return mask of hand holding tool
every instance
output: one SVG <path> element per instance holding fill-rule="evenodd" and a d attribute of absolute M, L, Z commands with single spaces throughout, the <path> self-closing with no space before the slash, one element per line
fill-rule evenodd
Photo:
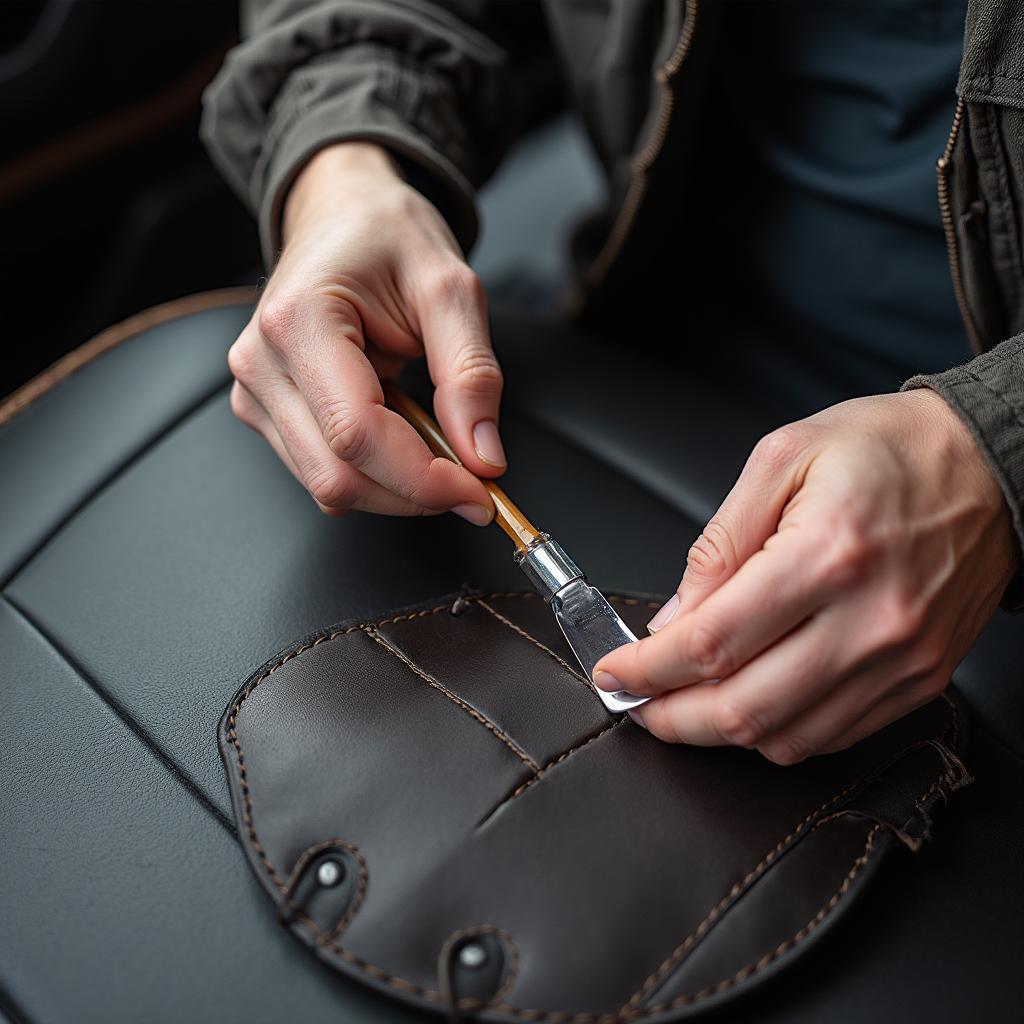
<path fill-rule="evenodd" d="M 535 527 L 497 484 L 489 480 L 482 480 L 494 504 L 496 522 L 516 545 L 514 558 L 533 586 L 550 606 L 565 637 L 590 682 L 595 665 L 608 652 L 637 639 L 604 597 L 587 579 L 558 543 Z M 434 454 L 461 465 L 461 461 L 433 418 L 394 382 L 382 381 L 386 403 L 414 427 Z M 610 712 L 619 713 L 643 703 L 648 699 L 623 691 L 608 693 L 595 688 L 596 693 Z"/>

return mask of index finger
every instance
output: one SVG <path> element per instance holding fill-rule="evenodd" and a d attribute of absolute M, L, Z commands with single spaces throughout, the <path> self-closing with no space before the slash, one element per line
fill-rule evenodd
<path fill-rule="evenodd" d="M 746 560 L 740 569 L 691 612 L 676 617 L 668 625 L 651 636 L 613 651 L 596 665 L 594 681 L 601 689 L 625 689 L 639 695 L 654 695 L 707 680 L 725 679 L 822 608 L 829 594 L 816 570 L 805 540 L 796 529 L 775 534 L 770 543 Z"/>
<path fill-rule="evenodd" d="M 412 426 L 386 406 L 379 379 L 362 351 L 359 327 L 344 321 L 312 320 L 305 329 L 309 332 L 297 365 L 292 366 L 296 382 L 333 453 L 393 493 L 429 510 L 443 510 L 459 504 L 474 504 L 490 510 L 491 503 L 483 484 L 465 469 L 445 459 L 435 458 Z"/>

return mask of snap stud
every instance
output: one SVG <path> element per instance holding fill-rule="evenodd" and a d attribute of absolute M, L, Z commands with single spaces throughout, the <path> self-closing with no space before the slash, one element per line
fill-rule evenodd
<path fill-rule="evenodd" d="M 318 883 L 325 888 L 329 888 L 336 885 L 341 881 L 343 874 L 341 865 L 336 860 L 326 860 L 318 866 L 316 875 Z"/>
<path fill-rule="evenodd" d="M 467 968 L 478 968 L 484 965 L 487 959 L 487 952 L 482 945 L 475 943 L 468 943 L 459 950 L 458 958 L 460 963 Z"/>

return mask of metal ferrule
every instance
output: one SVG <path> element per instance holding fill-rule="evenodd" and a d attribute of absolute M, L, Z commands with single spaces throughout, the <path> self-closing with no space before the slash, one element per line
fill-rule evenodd
<path fill-rule="evenodd" d="M 558 543 L 545 534 L 541 534 L 526 552 L 517 552 L 515 557 L 523 571 L 539 594 L 548 602 L 564 587 L 575 580 L 583 578 L 583 573 L 571 560 Z"/>

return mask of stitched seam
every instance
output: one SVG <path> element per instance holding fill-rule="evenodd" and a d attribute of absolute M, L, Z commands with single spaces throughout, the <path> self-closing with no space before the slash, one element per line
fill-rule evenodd
<path fill-rule="evenodd" d="M 229 739 L 236 752 L 239 780 L 244 802 L 243 817 L 249 839 L 273 882 L 283 892 L 284 887 L 259 841 L 253 826 L 251 793 L 245 778 L 244 760 L 236 729 L 237 717 L 244 702 L 261 683 L 291 659 L 320 644 L 366 628 L 364 623 L 321 636 L 293 651 L 274 664 L 247 686 L 233 707 L 227 722 Z M 416 995 L 430 1002 L 443 1002 L 442 994 L 392 975 L 369 963 L 333 941 L 319 943 L 314 925 L 312 936 L 321 949 L 328 950 L 368 976 L 397 990 Z M 485 1005 L 525 1021 L 546 1022 L 550 1024 L 617 1024 L 624 1019 L 621 1013 L 606 1014 L 554 1012 L 520 1008 L 491 1002 Z M 449 607 L 442 605 L 429 610 L 404 615 L 381 621 L 377 625 L 433 614 Z M 954 703 L 947 695 L 942 693 L 950 710 L 951 722 L 947 722 L 946 732 L 952 727 L 955 737 L 957 729 Z M 631 1012 L 626 1019 L 650 1016 L 661 1008 L 655 1007 Z M 889 759 L 873 771 L 882 771 L 912 748 L 913 744 Z M 489 599 L 507 596 L 534 597 L 527 592 L 491 593 Z M 873 773 L 868 772 L 833 800 L 839 800 Z M 790 942 L 797 945 L 820 921 L 808 925 L 802 937 L 799 932 Z M 869 833 L 863 859 L 867 857 L 876 829 Z M 742 977 L 734 976 L 733 983 L 740 981 L 763 968 L 756 967 Z M 842 887 L 834 898 L 836 903 L 843 892 Z M 309 925 L 300 918 L 298 923 L 309 929 Z M 707 997 L 699 993 L 692 1000 Z M 853 869 L 847 881 L 852 884 Z M 826 915 L 832 907 L 826 904 Z"/>
<path fill-rule="evenodd" d="M 534 773 L 539 772 L 539 767 L 535 760 L 531 757 L 497 725 L 433 677 L 424 671 L 399 650 L 393 646 L 372 626 L 366 626 L 362 630 L 377 643 L 400 661 L 427 684 L 436 689 L 490 732 L 510 749 L 510 751 Z"/>
<path fill-rule="evenodd" d="M 511 954 L 505 979 L 489 1000 L 485 1001 L 475 997 L 463 997 L 454 1002 L 456 1007 L 463 1010 L 479 1009 L 504 996 L 511 987 L 518 976 L 521 960 L 518 947 L 510 934 L 503 929 L 492 925 L 474 925 L 457 930 L 450 935 L 443 945 L 441 956 L 442 961 L 447 957 L 451 949 L 460 941 L 471 936 L 491 934 L 499 937 Z"/>
<path fill-rule="evenodd" d="M 625 716 L 620 716 L 610 724 L 577 745 L 570 748 L 540 768 L 534 776 L 521 784 L 497 804 L 484 818 L 477 827 L 479 828 L 502 808 L 520 796 L 528 789 L 543 778 L 552 769 L 566 760 L 579 751 L 600 739 L 611 731 L 623 725 L 629 719 Z"/>
<path fill-rule="evenodd" d="M 754 963 L 747 964 L 732 976 L 698 992 L 677 997 L 670 1001 L 652 1006 L 632 1015 L 638 1017 L 649 1016 L 692 1003 L 697 1003 L 724 992 L 764 969 L 791 949 L 803 942 L 828 916 L 850 888 L 858 875 L 870 858 L 880 826 L 876 825 L 869 830 L 862 853 L 856 859 L 839 887 L 813 917 L 792 936 L 777 945 L 775 949 L 767 953 Z"/>
<path fill-rule="evenodd" d="M 564 669 L 576 680 L 585 686 L 592 696 L 596 696 L 595 690 L 582 674 L 575 670 L 559 655 L 516 624 L 497 611 L 481 598 L 475 602 L 498 620 L 520 636 L 526 639 L 546 654 Z"/>
<path fill-rule="evenodd" d="M 878 775 L 919 745 L 915 743 L 894 754 L 880 765 L 871 769 L 839 793 L 828 800 L 799 823 L 788 835 L 778 842 L 746 876 L 735 884 L 709 912 L 697 926 L 644 982 L 640 989 L 629 999 L 623 1008 L 623 1013 L 634 1009 L 674 970 L 679 966 L 689 952 L 721 916 L 723 911 L 751 884 L 764 873 L 806 828 L 818 816 L 853 792 L 867 780 Z"/>
<path fill-rule="evenodd" d="M 368 884 L 368 870 L 364 858 L 356 845 L 340 839 L 335 839 L 316 844 L 302 853 L 285 886 L 284 893 L 286 906 L 293 916 L 301 919 L 319 936 L 318 943 L 338 937 L 347 927 L 364 901 Z M 322 852 L 340 848 L 349 851 L 357 861 L 359 874 L 356 892 L 346 912 L 332 929 L 325 934 L 306 913 L 304 909 L 291 898 L 303 872 L 311 860 Z"/>

